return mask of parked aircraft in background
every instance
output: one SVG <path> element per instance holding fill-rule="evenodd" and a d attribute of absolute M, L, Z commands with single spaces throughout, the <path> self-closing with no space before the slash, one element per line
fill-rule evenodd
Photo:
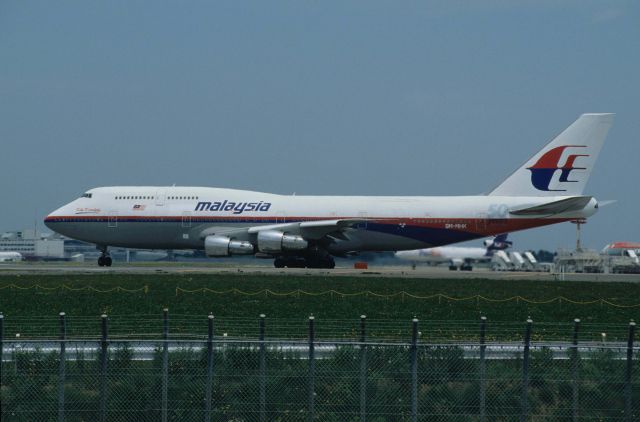
<path fill-rule="evenodd" d="M 431 265 L 447 264 L 451 270 L 457 270 L 470 271 L 475 263 L 486 263 L 490 262 L 495 251 L 501 250 L 505 250 L 511 246 L 512 242 L 506 240 L 508 234 L 501 234 L 492 239 L 486 239 L 483 243 L 484 247 L 441 246 L 441 247 L 395 252 L 395 257 L 405 261 L 410 261 L 414 266 L 420 263 L 425 263 Z"/>
<path fill-rule="evenodd" d="M 0 252 L 0 262 L 13 262 L 22 261 L 23 257 L 19 252 Z"/>
<path fill-rule="evenodd" d="M 296 266 L 334 268 L 333 257 L 365 251 L 394 251 L 427 248 L 590 217 L 598 210 L 596 198 L 582 194 L 613 118 L 613 114 L 584 114 L 487 195 L 430 197 L 426 196 L 289 196 L 239 190 L 199 187 L 106 187 L 91 189 L 75 200 L 52 212 L 45 220 L 46 226 L 61 234 L 96 244 L 102 252 L 97 264 L 111 266 L 108 246 L 150 249 L 203 249 L 209 257 L 250 254 L 274 258 L 275 267 Z"/>

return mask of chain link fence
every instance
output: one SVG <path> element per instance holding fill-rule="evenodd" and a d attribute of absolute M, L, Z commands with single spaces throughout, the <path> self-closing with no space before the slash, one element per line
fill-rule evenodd
<path fill-rule="evenodd" d="M 122 339 L 109 335 L 107 316 L 94 326 L 101 336 L 77 339 L 67 335 L 66 315 L 61 314 L 57 322 L 59 331 L 57 338 L 18 338 L 4 336 L 4 318 L 0 318 L 0 411 L 3 421 L 299 421 L 415 421 L 636 420 L 640 417 L 640 383 L 634 322 L 627 327 L 627 341 L 607 342 L 580 341 L 580 323 L 575 321 L 571 340 L 547 342 L 535 340 L 536 328 L 531 320 L 520 325 L 521 341 L 494 341 L 489 334 L 492 327 L 484 319 L 475 324 L 477 335 L 470 341 L 435 342 L 423 340 L 418 319 L 405 323 L 408 340 L 380 341 L 369 338 L 366 318 L 356 322 L 354 336 L 351 340 L 317 338 L 321 322 L 309 317 L 304 338 L 266 338 L 267 320 L 263 315 L 257 322 L 257 337 L 234 338 L 216 333 L 213 316 L 202 322 L 204 338 L 184 339 L 170 335 L 168 313 L 164 313 L 158 338 Z"/>

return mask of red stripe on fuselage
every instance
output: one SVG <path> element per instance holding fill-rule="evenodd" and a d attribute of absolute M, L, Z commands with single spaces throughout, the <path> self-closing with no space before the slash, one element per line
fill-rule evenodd
<path fill-rule="evenodd" d="M 537 218 L 487 219 L 451 218 L 380 218 L 370 217 L 365 220 L 372 224 L 380 224 L 431 228 L 473 233 L 483 236 L 494 235 L 554 224 L 573 220 L 566 218 Z M 178 216 L 98 216 L 76 215 L 74 216 L 49 216 L 45 218 L 45 222 L 115 222 L 121 223 L 132 222 L 182 222 L 186 217 L 193 223 L 255 223 L 282 224 L 309 221 L 363 219 L 359 217 L 331 217 L 257 216 L 192 216 L 188 217 Z"/>

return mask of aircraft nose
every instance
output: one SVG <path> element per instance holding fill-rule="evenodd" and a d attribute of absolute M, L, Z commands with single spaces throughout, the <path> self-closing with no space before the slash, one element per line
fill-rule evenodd
<path fill-rule="evenodd" d="M 44 222 L 45 226 L 49 228 L 50 229 L 55 231 L 56 225 L 55 227 L 55 223 L 60 221 L 60 217 L 64 216 L 64 211 L 66 207 L 66 205 L 55 210 L 45 217 Z"/>

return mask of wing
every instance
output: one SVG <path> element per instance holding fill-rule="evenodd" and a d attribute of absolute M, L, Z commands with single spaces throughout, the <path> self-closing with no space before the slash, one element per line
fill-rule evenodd
<path fill-rule="evenodd" d="M 212 235 L 217 235 L 231 237 L 241 240 L 250 240 L 261 231 L 269 230 L 276 231 L 280 231 L 289 234 L 299 235 L 308 240 L 318 240 L 330 235 L 338 237 L 342 237 L 345 230 L 367 221 L 363 219 L 337 219 L 335 220 L 324 220 L 274 224 L 244 227 L 243 228 L 219 226 L 220 227 L 210 227 L 200 233 L 202 238 Z"/>

